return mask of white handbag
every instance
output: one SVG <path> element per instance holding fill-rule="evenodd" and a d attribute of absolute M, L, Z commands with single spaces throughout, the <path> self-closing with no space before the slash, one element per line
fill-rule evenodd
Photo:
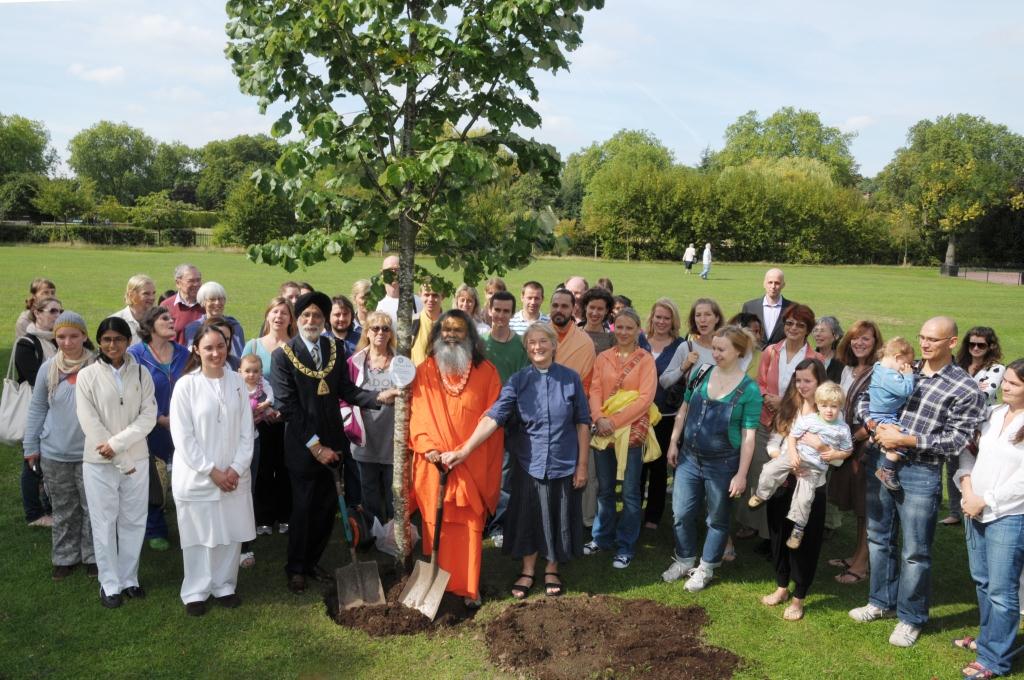
<path fill-rule="evenodd" d="M 15 379 L 14 362 L 14 348 L 12 348 L 7 374 L 3 384 L 3 391 L 0 397 L 0 442 L 10 445 L 20 443 L 23 438 L 33 389 L 27 380 L 20 383 Z"/>

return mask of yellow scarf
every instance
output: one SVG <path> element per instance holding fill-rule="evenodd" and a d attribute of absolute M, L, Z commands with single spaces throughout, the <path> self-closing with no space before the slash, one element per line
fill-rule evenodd
<path fill-rule="evenodd" d="M 626 466 L 629 445 L 630 423 L 619 428 L 611 435 L 596 435 L 591 438 L 591 445 L 594 449 L 603 450 L 614 444 L 617 462 L 617 480 L 623 480 Z M 654 432 L 654 426 L 661 420 L 661 414 L 657 407 L 652 403 L 649 408 L 648 414 L 650 421 L 647 437 L 644 447 L 642 461 L 646 463 L 658 459 L 662 453 Z M 620 411 L 639 398 L 639 392 L 635 390 L 620 390 L 606 400 L 602 406 L 603 413 L 610 415 Z"/>

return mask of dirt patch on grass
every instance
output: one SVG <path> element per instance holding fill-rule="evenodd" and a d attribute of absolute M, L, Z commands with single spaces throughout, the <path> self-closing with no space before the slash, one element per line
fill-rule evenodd
<path fill-rule="evenodd" d="M 459 625 L 473 618 L 477 610 L 467 608 L 462 598 L 446 592 L 433 622 L 419 612 L 401 605 L 399 599 L 408 577 L 403 575 L 400 579 L 396 572 L 382 570 L 381 578 L 387 604 L 383 606 L 353 608 L 339 611 L 337 593 L 335 587 L 325 591 L 324 598 L 327 615 L 339 625 L 358 629 L 374 637 L 398 635 L 411 635 Z"/>
<path fill-rule="evenodd" d="M 581 596 L 568 598 L 535 600 L 511 606 L 487 625 L 486 638 L 491 660 L 497 666 L 516 673 L 525 673 L 541 680 L 573 680 L 596 677 L 660 677 L 677 679 L 696 678 L 730 678 L 741 660 L 729 651 L 705 645 L 700 635 L 707 620 L 706 612 L 699 606 L 680 608 L 670 607 L 648 600 L 628 600 L 607 596 Z"/>

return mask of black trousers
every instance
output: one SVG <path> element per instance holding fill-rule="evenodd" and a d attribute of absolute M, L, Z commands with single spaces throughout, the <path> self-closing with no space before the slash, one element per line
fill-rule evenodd
<path fill-rule="evenodd" d="M 787 517 L 795 483 L 792 474 L 784 486 L 766 503 L 767 519 L 771 545 L 771 556 L 776 575 L 776 584 L 780 587 L 788 587 L 791 581 L 795 584 L 793 596 L 800 599 L 805 598 L 814 578 L 823 542 L 827 492 L 825 484 L 816 489 L 808 521 L 800 547 L 794 551 L 785 545 L 794 525 Z"/>
<path fill-rule="evenodd" d="M 660 524 L 664 511 L 666 498 L 667 480 L 667 450 L 675 420 L 672 416 L 663 416 L 654 429 L 656 438 L 662 451 L 662 455 L 657 459 L 648 463 L 644 463 L 641 476 L 641 487 L 642 493 L 646 488 L 646 501 L 644 517 L 644 523 Z"/>
<path fill-rule="evenodd" d="M 276 523 L 290 522 L 292 491 L 287 468 L 285 464 L 284 441 L 284 423 L 260 423 L 258 427 L 261 456 L 255 479 L 253 497 L 255 519 L 257 526 L 272 526 Z"/>
<path fill-rule="evenodd" d="M 285 458 L 291 483 L 292 507 L 289 524 L 287 558 L 285 570 L 288 574 L 312 575 L 329 541 L 338 509 L 338 499 L 331 470 L 313 459 L 308 450 L 304 447 L 300 450 L 287 449 Z"/>

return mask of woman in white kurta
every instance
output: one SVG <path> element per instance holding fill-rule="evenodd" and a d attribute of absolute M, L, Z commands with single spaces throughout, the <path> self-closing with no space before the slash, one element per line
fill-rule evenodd
<path fill-rule="evenodd" d="M 227 607 L 237 607 L 241 603 L 236 591 L 241 543 L 256 538 L 251 492 L 250 464 L 253 450 L 253 424 L 247 389 L 241 376 L 225 368 L 228 351 L 227 338 L 216 328 L 204 323 L 191 342 L 191 355 L 185 374 L 176 384 L 171 400 L 170 415 L 171 433 L 175 448 L 172 482 L 184 567 L 181 597 L 189 615 L 200 616 L 206 612 L 206 601 L 212 595 L 217 603 Z"/>
<path fill-rule="evenodd" d="M 138 580 L 138 569 L 148 514 L 149 477 L 147 435 L 155 425 L 157 410 L 151 376 L 126 352 L 131 336 L 131 328 L 122 318 L 112 316 L 100 323 L 96 336 L 100 349 L 100 360 L 80 370 L 77 382 L 76 412 L 85 438 L 83 461 L 83 482 L 89 506 L 93 540 L 100 584 L 100 600 L 105 607 L 115 608 L 121 605 L 123 597 L 138 599 L 145 597 L 145 592 Z"/>

